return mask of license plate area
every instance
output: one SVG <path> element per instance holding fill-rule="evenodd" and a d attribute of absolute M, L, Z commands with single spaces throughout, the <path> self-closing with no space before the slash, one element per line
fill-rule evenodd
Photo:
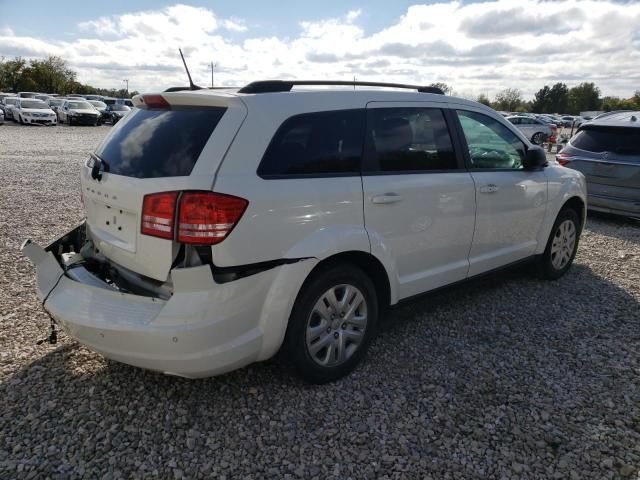
<path fill-rule="evenodd" d="M 93 213 L 91 221 L 91 229 L 93 234 L 98 236 L 101 240 L 133 253 L 136 251 L 136 241 L 138 226 L 137 215 L 124 209 L 94 200 L 91 200 L 93 208 L 91 209 Z"/>

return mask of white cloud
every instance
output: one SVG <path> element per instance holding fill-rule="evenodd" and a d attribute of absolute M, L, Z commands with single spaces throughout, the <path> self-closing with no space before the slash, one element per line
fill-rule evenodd
<path fill-rule="evenodd" d="M 244 32 L 248 30 L 248 28 L 242 20 L 232 18 L 223 20 L 222 25 L 226 30 L 237 32 Z"/>
<path fill-rule="evenodd" d="M 256 79 L 281 78 L 359 79 L 418 83 L 447 82 L 457 91 L 490 94 L 507 87 L 518 87 L 530 96 L 543 85 L 563 81 L 571 85 L 584 81 L 593 81 L 608 95 L 630 96 L 640 83 L 640 32 L 640 2 L 619 3 L 612 0 L 495 0 L 481 3 L 465 4 L 458 1 L 410 6 L 399 19 L 390 19 L 386 28 L 368 34 L 363 27 L 363 10 L 346 11 L 341 17 L 302 21 L 295 36 L 265 36 L 241 18 L 221 18 L 213 10 L 179 4 L 156 11 L 138 11 L 79 23 L 77 40 L 72 42 L 30 37 L 17 37 L 7 28 L 0 30 L 0 55 L 42 56 L 48 54 L 62 55 L 77 70 L 81 81 L 99 86 L 120 87 L 122 78 L 128 78 L 132 89 L 148 91 L 187 83 L 176 48 L 182 47 L 196 83 L 209 84 L 209 62 L 217 62 L 216 83 L 239 85 Z"/>
<path fill-rule="evenodd" d="M 8 26 L 0 28 L 0 36 L 13 36 L 15 35 L 13 30 L 9 27 Z"/>

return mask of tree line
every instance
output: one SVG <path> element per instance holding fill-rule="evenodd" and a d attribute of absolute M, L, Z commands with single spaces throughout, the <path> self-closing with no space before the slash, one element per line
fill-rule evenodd
<path fill-rule="evenodd" d="M 71 69 L 65 60 L 57 56 L 50 56 L 41 60 L 36 59 L 28 60 L 18 57 L 10 60 L 0 57 L 0 91 L 7 91 L 11 92 L 28 91 L 63 94 L 91 94 L 115 97 L 131 97 L 139 92 L 122 89 L 107 89 L 94 87 L 77 81 L 77 73 Z"/>
<path fill-rule="evenodd" d="M 625 99 L 611 96 L 601 97 L 601 90 L 593 82 L 584 82 L 571 88 L 560 82 L 550 86 L 546 85 L 537 92 L 533 100 L 529 101 L 523 100 L 521 91 L 511 87 L 498 92 L 492 101 L 485 93 L 473 99 L 497 110 L 515 112 L 554 113 L 567 113 L 576 115 L 584 111 L 607 111 L 625 109 L 633 109 L 640 110 L 640 90 L 636 90 L 633 96 Z M 139 92 L 122 89 L 103 89 L 77 82 L 77 73 L 71 69 L 65 60 L 57 56 L 50 56 L 41 60 L 27 60 L 17 56 L 11 60 L 0 59 L 0 91 L 34 91 L 46 93 L 69 94 L 93 94 L 118 97 L 131 97 Z M 453 89 L 445 83 L 435 83 L 430 86 L 440 87 L 446 94 L 454 94 Z"/>
<path fill-rule="evenodd" d="M 546 85 L 537 92 L 532 101 L 523 101 L 521 92 L 517 89 L 509 88 L 497 93 L 493 101 L 483 94 L 476 98 L 476 100 L 497 110 L 515 112 L 552 113 L 566 113 L 574 115 L 587 111 L 640 110 L 640 90 L 636 90 L 633 96 L 627 99 L 611 96 L 602 97 L 600 89 L 593 82 L 584 82 L 574 87 L 570 88 L 564 83 L 559 82 L 551 86 Z"/>

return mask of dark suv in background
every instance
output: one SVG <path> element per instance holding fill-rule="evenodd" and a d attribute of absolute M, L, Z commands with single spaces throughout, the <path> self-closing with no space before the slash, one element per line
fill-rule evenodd
<path fill-rule="evenodd" d="M 588 208 L 597 211 L 627 216 L 640 219 L 640 110 L 611 113 L 581 125 L 577 133 L 557 156 L 557 161 L 564 166 L 583 172 L 587 180 L 588 200 Z"/>

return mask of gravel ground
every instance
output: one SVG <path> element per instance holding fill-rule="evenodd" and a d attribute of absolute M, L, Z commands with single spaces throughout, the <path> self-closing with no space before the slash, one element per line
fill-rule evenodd
<path fill-rule="evenodd" d="M 8 124 L 0 129 L 0 478 L 255 478 L 551 478 L 566 479 L 640 478 L 640 224 L 601 217 L 590 218 L 573 269 L 557 282 L 540 282 L 524 267 L 419 298 L 390 311 L 364 365 L 348 378 L 320 387 L 302 384 L 280 361 L 268 361 L 216 378 L 193 381 L 160 375 L 109 361 L 63 336 L 57 346 L 35 344 L 47 334 L 47 319 L 34 294 L 34 269 L 17 251 L 22 240 L 29 237 L 46 244 L 82 219 L 78 182 L 78 166 L 111 127 L 23 127 Z"/>

